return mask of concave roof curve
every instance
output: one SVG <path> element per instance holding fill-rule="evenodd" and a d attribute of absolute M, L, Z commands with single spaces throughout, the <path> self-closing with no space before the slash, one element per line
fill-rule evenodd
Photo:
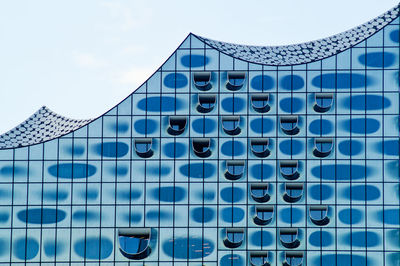
<path fill-rule="evenodd" d="M 279 46 L 259 46 L 243 45 L 218 41 L 199 36 L 194 34 L 198 38 L 210 46 L 221 52 L 233 57 L 253 63 L 276 66 L 295 65 L 308 63 L 326 58 L 341 52 L 361 42 L 374 34 L 396 19 L 399 15 L 400 4 L 380 16 L 352 29 L 326 38 L 304 43 L 298 44 Z"/>
<path fill-rule="evenodd" d="M 26 120 L 13 129 L 1 135 L 0 136 L 0 149 L 14 148 L 27 146 L 37 144 L 43 142 L 62 136 L 83 126 L 92 121 L 92 119 L 80 120 L 67 118 L 57 114 L 45 106 L 43 106 L 36 112 Z"/>

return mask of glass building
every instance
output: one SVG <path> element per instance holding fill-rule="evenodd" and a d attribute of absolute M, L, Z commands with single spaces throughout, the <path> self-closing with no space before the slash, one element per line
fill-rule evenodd
<path fill-rule="evenodd" d="M 167 60 L 142 86 L 105 114 L 93 120 L 75 120 L 60 116 L 44 107 L 16 128 L 0 136 L 0 264 L 59 265 L 274 265 L 400 265 L 399 128 L 399 29 L 399 6 L 361 26 L 325 39 L 296 45 L 269 47 L 239 45 L 216 41 L 190 34 Z"/>

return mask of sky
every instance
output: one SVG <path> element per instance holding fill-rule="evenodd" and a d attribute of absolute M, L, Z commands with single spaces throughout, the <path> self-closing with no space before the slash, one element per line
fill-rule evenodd
<path fill-rule="evenodd" d="M 244 1 L 232 0 L 203 0 L 199 1 L 181 0 L 71 0 L 65 1 L 43 0 L 25 0 L 12 1 L 0 0 L 0 134 L 12 129 L 44 105 L 57 113 L 67 117 L 84 119 L 98 117 L 114 106 L 131 93 L 156 71 L 186 37 L 190 32 L 213 39 L 233 43 L 256 45 L 284 45 L 305 42 L 330 36 L 347 30 L 373 19 L 398 4 L 398 0 L 251 0 Z"/>

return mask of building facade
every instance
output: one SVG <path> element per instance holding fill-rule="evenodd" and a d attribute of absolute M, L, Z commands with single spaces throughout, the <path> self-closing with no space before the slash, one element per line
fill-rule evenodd
<path fill-rule="evenodd" d="M 94 120 L 75 120 L 62 117 L 44 107 L 23 123 L 0 137 L 0 264 L 59 265 L 325 265 L 400 265 L 399 128 L 399 36 L 399 6 L 359 27 L 325 39 L 302 44 L 276 47 L 247 46 L 220 42 L 190 34 L 160 68 L 139 88 L 111 110 Z"/>

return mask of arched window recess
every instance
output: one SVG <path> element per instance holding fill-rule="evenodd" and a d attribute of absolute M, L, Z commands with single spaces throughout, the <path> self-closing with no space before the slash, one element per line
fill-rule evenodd
<path fill-rule="evenodd" d="M 138 156 L 144 158 L 148 158 L 152 156 L 154 152 L 153 153 L 152 146 L 152 139 L 150 138 L 136 138 L 134 148 L 135 146 L 135 150 Z"/>
<path fill-rule="evenodd" d="M 270 200 L 269 189 L 269 183 L 254 183 L 250 185 L 250 192 L 251 196 L 256 202 L 263 203 L 267 202 Z"/>
<path fill-rule="evenodd" d="M 316 112 L 321 113 L 323 113 L 328 111 L 331 109 L 333 102 L 333 94 L 331 93 L 316 93 L 315 96 L 315 102 L 313 108 Z"/>
<path fill-rule="evenodd" d="M 197 88 L 200 90 L 205 91 L 210 90 L 212 86 L 211 85 L 211 72 L 196 72 L 194 73 L 193 74 L 193 80 L 196 87 Z"/>
<path fill-rule="evenodd" d="M 250 142 L 251 146 L 251 150 L 254 155 L 261 158 L 264 158 L 270 155 L 269 144 L 269 138 L 252 138 Z"/>
<path fill-rule="evenodd" d="M 294 180 L 298 178 L 299 178 L 300 175 L 298 170 L 299 164 L 298 160 L 281 160 L 280 163 L 280 172 L 282 176 L 286 179 L 290 180 Z"/>
<path fill-rule="evenodd" d="M 253 266 L 270 266 L 269 260 L 269 256 L 268 251 L 250 251 L 250 264 Z"/>
<path fill-rule="evenodd" d="M 328 224 L 330 220 L 328 216 L 328 206 L 324 205 L 317 205 L 315 206 L 310 206 L 309 209 L 309 213 L 310 219 L 314 224 L 319 226 L 323 226 Z"/>
<path fill-rule="evenodd" d="M 268 225 L 273 220 L 274 212 L 274 206 L 272 205 L 258 205 L 260 206 L 255 206 L 255 215 L 253 218 L 254 223 L 257 225 L 263 226 L 264 225 Z"/>
<path fill-rule="evenodd" d="M 240 134 L 241 130 L 239 126 L 240 120 L 240 116 L 223 116 L 221 119 L 222 123 L 222 127 L 225 133 L 229 135 L 236 135 Z"/>
<path fill-rule="evenodd" d="M 260 113 L 265 113 L 269 111 L 270 110 L 269 99 L 269 93 L 259 93 L 257 94 L 252 94 L 251 97 L 251 104 L 254 110 Z"/>
<path fill-rule="evenodd" d="M 232 180 L 232 181 L 240 179 L 243 175 L 245 166 L 245 161 L 243 160 L 227 160 L 226 163 L 226 167 L 225 176 L 228 180 Z"/>
<path fill-rule="evenodd" d="M 284 247 L 294 249 L 292 248 L 297 248 L 300 244 L 300 240 L 298 239 L 299 235 L 299 232 L 297 228 L 285 228 L 279 230 L 280 240 L 281 243 Z"/>
<path fill-rule="evenodd" d="M 293 203 L 297 202 L 302 198 L 303 194 L 304 187 L 303 183 L 285 183 L 285 191 L 283 195 L 283 199 L 287 202 L 289 203 Z"/>
<path fill-rule="evenodd" d="M 210 138 L 193 138 L 192 141 L 192 147 L 194 152 L 198 157 L 205 158 L 210 156 L 211 155 L 211 151 L 210 146 L 211 146 L 211 142 Z"/>
<path fill-rule="evenodd" d="M 119 249 L 122 254 L 126 257 L 130 259 L 136 260 L 140 260 L 145 258 L 149 256 L 151 252 L 150 244 L 151 234 L 151 229 L 147 228 L 128 228 L 124 229 L 118 229 L 118 237 Z"/>
<path fill-rule="evenodd" d="M 187 117 L 185 116 L 169 116 L 169 125 L 168 130 L 167 130 L 170 135 L 178 135 L 182 134 L 185 130 L 187 123 Z"/>
<path fill-rule="evenodd" d="M 303 264 L 303 252 L 291 251 L 286 251 L 285 254 L 285 261 L 283 262 L 283 266 L 302 266 Z"/>
<path fill-rule="evenodd" d="M 239 90 L 244 84 L 245 79 L 246 77 L 246 73 L 244 72 L 231 71 L 227 73 L 227 83 L 226 85 L 227 89 L 234 91 Z"/>
<path fill-rule="evenodd" d="M 313 152 L 314 156 L 321 158 L 322 158 L 326 157 L 330 155 L 333 149 L 333 139 L 331 138 L 315 138 L 314 141 L 314 147 Z"/>
<path fill-rule="evenodd" d="M 198 100 L 197 111 L 201 113 L 207 113 L 212 111 L 215 106 L 216 102 L 216 95 L 214 94 L 198 94 Z"/>
<path fill-rule="evenodd" d="M 237 248 L 241 246 L 244 240 L 244 229 L 242 228 L 226 228 L 226 235 L 223 241 L 225 246 L 229 248 Z"/>
<path fill-rule="evenodd" d="M 298 126 L 298 116 L 281 116 L 280 119 L 280 127 L 283 132 L 288 135 L 294 135 L 298 134 L 300 130 Z"/>

